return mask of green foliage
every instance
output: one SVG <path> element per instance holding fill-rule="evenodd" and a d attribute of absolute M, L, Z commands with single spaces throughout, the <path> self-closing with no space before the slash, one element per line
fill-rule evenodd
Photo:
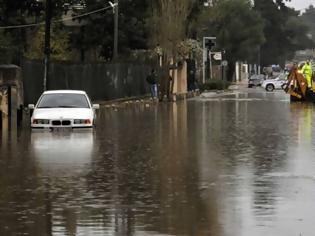
<path fill-rule="evenodd" d="M 285 26 L 287 37 L 290 43 L 290 48 L 291 48 L 290 52 L 288 52 L 289 57 L 292 57 L 294 52 L 297 50 L 302 49 L 313 48 L 314 44 L 314 41 L 312 41 L 311 37 L 307 36 L 308 32 L 309 32 L 309 28 L 306 24 L 301 17 L 292 16 L 288 18 L 288 19 Z"/>
<path fill-rule="evenodd" d="M 13 40 L 11 34 L 2 30 L 0 30 L 0 64 L 7 64 L 11 63 L 12 59 L 13 59 L 14 55 L 18 49 L 13 43 Z"/>
<path fill-rule="evenodd" d="M 212 79 L 208 81 L 204 84 L 200 84 L 199 87 L 199 88 L 201 91 L 218 90 L 224 90 L 228 88 L 231 84 L 229 81 L 219 80 Z"/>
<path fill-rule="evenodd" d="M 315 42 L 315 9 L 313 5 L 312 5 L 302 14 L 301 19 L 303 20 L 304 24 L 308 26 L 309 28 L 309 32 L 312 40 Z"/>
<path fill-rule="evenodd" d="M 216 36 L 219 49 L 226 51 L 225 57 L 229 60 L 231 65 L 237 60 L 257 61 L 259 48 L 262 64 L 266 65 L 280 63 L 293 54 L 295 50 L 314 46 L 313 42 L 306 36 L 310 32 L 315 39 L 315 10 L 312 6 L 300 17 L 297 12 L 285 6 L 285 0 L 213 0 L 214 7 L 208 9 L 203 6 L 204 0 L 119 0 L 119 52 L 122 58 L 129 57 L 134 58 L 134 51 L 153 49 L 158 45 L 163 48 L 163 52 L 177 59 L 185 57 L 190 54 L 201 55 L 200 44 L 196 40 L 197 36 Z M 87 52 L 94 52 L 96 60 L 112 60 L 114 17 L 112 9 L 104 11 L 81 18 L 73 23 L 80 24 L 75 27 L 53 27 L 52 40 L 52 58 L 58 60 L 71 60 L 73 54 L 68 52 L 68 48 L 81 54 L 81 61 L 85 61 Z M 0 32 L 0 57 L 9 62 L 25 55 L 30 58 L 43 59 L 43 42 L 44 32 L 43 28 L 38 29 L 29 28 L 25 29 L 12 29 Z M 0 0 L 0 25 L 16 25 L 44 21 L 45 1 L 31 0 Z M 75 3 L 82 4 L 83 9 L 72 9 L 69 14 L 78 15 L 105 7 L 108 1 L 92 0 L 52 0 L 52 7 L 53 19 L 60 19 Z"/>
<path fill-rule="evenodd" d="M 37 47 L 32 44 L 40 40 L 38 37 L 42 38 L 34 28 L 17 28 L 15 29 L 8 29 L 0 34 L 2 39 L 0 43 L 1 57 L 5 57 L 8 63 L 20 64 L 20 61 L 25 53 L 33 57 L 38 58 L 40 54 L 38 49 L 42 46 L 39 43 L 37 51 L 29 52 Z M 0 0 L 0 26 L 16 25 L 20 25 L 32 23 L 36 23 L 44 21 L 45 1 L 31 0 Z M 75 2 L 75 0 L 52 0 L 53 17 L 58 17 L 66 11 L 68 6 L 67 3 Z M 28 41 L 32 41 L 30 50 L 28 47 Z M 61 38 L 60 45 L 64 43 Z M 59 50 L 57 45 L 55 50 Z M 3 52 L 4 48 L 6 48 L 5 52 Z M 67 35 L 67 32 L 63 33 Z"/>
<path fill-rule="evenodd" d="M 202 50 L 200 42 L 196 41 L 198 40 L 191 39 L 187 39 L 181 42 L 177 45 L 177 49 L 178 53 L 181 58 L 182 59 L 186 59 L 184 58 L 191 57 L 192 55 L 196 55 L 196 54 L 200 56 L 202 55 Z"/>
<path fill-rule="evenodd" d="M 274 1 L 272 0 L 255 0 L 255 10 L 259 12 L 264 20 L 265 23 L 264 32 L 266 40 L 261 49 L 261 61 L 263 65 L 278 64 L 283 64 L 286 59 L 290 59 L 294 54 L 295 51 L 299 49 L 304 49 L 310 46 L 310 41 L 307 37 L 307 33 L 308 31 L 298 15 L 298 12 L 290 8 L 285 5 L 285 1 L 281 0 Z"/>
<path fill-rule="evenodd" d="M 70 60 L 72 56 L 71 51 L 70 49 L 69 51 L 69 38 L 67 32 L 59 25 L 54 25 L 52 30 L 51 43 L 51 57 L 53 60 L 64 61 Z M 34 33 L 34 38 L 31 42 L 29 46 L 28 50 L 25 54 L 25 57 L 31 59 L 39 59 L 39 60 L 44 58 L 44 44 L 45 30 L 43 26 L 40 26 Z"/>
<path fill-rule="evenodd" d="M 200 3 L 199 0 L 156 0 L 157 1 L 152 1 L 151 10 L 150 14 L 151 16 L 147 23 L 150 25 L 150 42 L 152 47 L 155 47 L 156 45 L 160 45 L 165 53 L 168 60 L 172 58 L 176 60 L 176 58 L 178 55 L 177 49 L 177 45 L 183 41 L 188 38 L 188 34 L 190 22 L 195 16 L 192 12 L 199 12 L 196 8 L 196 1 Z"/>
<path fill-rule="evenodd" d="M 258 46 L 264 42 L 263 27 L 263 22 L 259 15 L 253 10 L 249 1 L 245 0 L 222 0 L 212 9 L 209 27 L 210 35 L 216 35 L 218 44 L 220 48 L 224 48 L 226 50 L 227 56 L 231 61 L 246 60 L 250 57 L 253 52 L 253 48 Z"/>
<path fill-rule="evenodd" d="M 81 51 L 82 55 L 81 61 L 85 61 L 84 54 L 87 50 L 97 49 L 99 59 L 107 60 L 111 60 L 113 52 L 114 18 L 113 11 L 109 10 L 102 12 L 85 17 L 81 19 L 82 26 L 77 30 L 73 30 L 71 33 L 71 47 L 80 51 Z M 148 0 L 135 0 L 131 1 L 127 0 L 120 0 L 119 3 L 119 54 L 128 54 L 130 50 L 143 49 L 147 49 L 147 27 L 146 22 L 148 11 Z M 95 0 L 85 0 L 86 8 L 75 12 L 76 14 L 80 14 L 102 8 L 104 7 L 104 2 Z"/>
<path fill-rule="evenodd" d="M 221 0 L 211 9 L 205 12 L 200 20 L 201 24 L 201 28 L 207 29 L 200 32 L 200 36 L 216 36 L 217 47 L 226 52 L 225 56 L 228 60 L 230 65 L 234 65 L 237 60 L 248 60 L 256 55 L 256 50 L 264 41 L 263 27 L 264 25 L 260 16 L 252 7 L 250 1 L 246 0 Z M 231 81 L 234 74 L 234 66 L 230 66 L 228 73 L 228 80 Z"/>

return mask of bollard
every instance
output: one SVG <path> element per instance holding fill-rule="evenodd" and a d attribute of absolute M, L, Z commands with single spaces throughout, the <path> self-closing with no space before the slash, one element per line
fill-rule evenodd
<path fill-rule="evenodd" d="M 17 128 L 18 121 L 17 118 L 18 102 L 17 101 L 17 90 L 16 86 L 9 86 L 8 89 L 8 102 L 9 120 L 9 128 L 12 130 L 16 130 Z"/>
<path fill-rule="evenodd" d="M 2 86 L 0 92 L 1 90 L 1 105 L 0 103 L 1 116 L 2 126 L 1 124 L 2 129 L 8 129 L 9 125 L 9 108 L 8 103 L 9 105 L 8 96 L 8 88 L 4 86 Z"/>
<path fill-rule="evenodd" d="M 19 67 L 12 65 L 0 65 L 0 101 L 1 123 L 1 129 L 4 130 L 13 129 L 17 129 L 18 123 L 20 122 L 18 118 L 18 113 L 19 113 L 19 119 L 23 117 L 19 112 L 23 112 L 22 106 L 23 102 L 23 84 L 21 78 L 21 72 Z M 22 110 L 18 112 L 18 109 Z"/>

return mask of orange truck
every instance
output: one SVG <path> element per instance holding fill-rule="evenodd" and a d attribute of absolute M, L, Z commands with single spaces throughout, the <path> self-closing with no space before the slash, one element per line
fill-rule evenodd
<path fill-rule="evenodd" d="M 294 101 L 311 102 L 315 102 L 315 80 L 314 82 L 315 77 L 313 73 L 312 82 L 312 87 L 308 89 L 307 81 L 303 75 L 304 74 L 302 74 L 298 72 L 298 68 L 297 66 L 293 66 L 289 75 L 288 76 L 288 80 L 282 87 L 285 92 L 290 95 L 290 99 L 293 103 Z"/>

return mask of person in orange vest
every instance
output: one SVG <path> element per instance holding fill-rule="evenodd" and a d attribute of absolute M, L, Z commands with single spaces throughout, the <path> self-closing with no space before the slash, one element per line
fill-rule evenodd
<path fill-rule="evenodd" d="M 307 80 L 308 88 L 312 88 L 312 74 L 313 74 L 312 70 L 312 66 L 309 60 L 307 60 L 305 64 L 302 68 L 302 72 L 306 80 Z"/>

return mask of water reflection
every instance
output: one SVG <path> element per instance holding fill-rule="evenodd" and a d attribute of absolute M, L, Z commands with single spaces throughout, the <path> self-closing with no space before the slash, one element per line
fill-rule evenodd
<path fill-rule="evenodd" d="M 178 104 L 164 104 L 148 108 L 142 113 L 135 113 L 133 108 L 124 110 L 120 112 L 109 112 L 104 115 L 101 128 L 102 132 L 97 132 L 98 140 L 102 140 L 107 133 L 111 134 L 107 141 L 108 145 L 101 146 L 99 152 L 104 154 L 107 158 L 98 157 L 98 163 L 90 176 L 92 178 L 91 183 L 104 184 L 108 181 L 113 183 L 107 186 L 107 192 L 111 192 L 111 200 L 115 203 L 116 221 L 115 231 L 123 234 L 146 235 L 183 235 L 187 234 L 196 235 L 207 235 L 211 232 L 216 232 L 216 235 L 220 235 L 218 231 L 219 225 L 215 216 L 216 208 L 215 203 L 208 202 L 211 198 L 206 199 L 211 207 L 207 208 L 201 191 L 198 187 L 198 163 L 195 158 L 194 149 L 194 141 L 190 137 L 188 123 L 187 103 L 183 102 Z M 101 188 L 91 184 L 97 197 L 105 195 Z M 110 173 L 106 173 L 103 169 L 111 169 Z"/>
<path fill-rule="evenodd" d="M 70 171 L 75 172 L 81 169 L 89 168 L 90 163 L 91 164 L 94 140 L 94 136 L 93 131 L 77 131 L 43 132 L 39 132 L 33 131 L 31 135 L 31 145 L 33 149 L 33 153 L 35 160 L 38 164 L 38 166 L 42 171 L 46 175 L 51 173 L 56 177 L 57 172 L 63 171 L 68 173 L 66 174 L 74 174 Z"/>
<path fill-rule="evenodd" d="M 100 109 L 97 129 L 93 132 L 31 132 L 26 131 L 3 133 L 1 137 L 0 164 L 0 235 L 85 235 L 208 235 L 221 236 L 240 235 L 244 236 L 261 235 L 311 235 L 314 229 L 312 221 L 315 211 L 313 202 L 315 191 L 312 187 L 315 181 L 314 168 L 314 111 L 312 106 L 299 104 L 293 105 L 282 94 L 250 93 L 237 93 L 220 100 L 196 100 L 147 106 L 143 103 L 130 104 L 114 108 Z"/>

